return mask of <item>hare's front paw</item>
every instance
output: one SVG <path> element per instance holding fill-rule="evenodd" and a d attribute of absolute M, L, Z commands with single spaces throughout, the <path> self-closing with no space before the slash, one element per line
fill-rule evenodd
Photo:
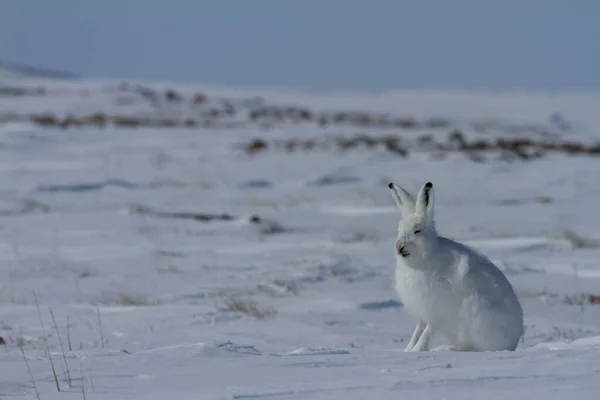
<path fill-rule="evenodd" d="M 427 324 L 423 321 L 419 321 L 408 344 L 404 350 L 404 352 L 414 351 L 411 349 L 413 349 L 420 338 Z"/>

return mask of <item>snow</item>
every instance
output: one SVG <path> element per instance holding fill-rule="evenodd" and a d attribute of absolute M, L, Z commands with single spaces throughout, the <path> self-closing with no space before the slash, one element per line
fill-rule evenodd
<path fill-rule="evenodd" d="M 250 156 L 239 146 L 258 136 L 267 140 L 341 135 L 402 133 L 409 141 L 425 132 L 444 137 L 448 128 L 417 132 L 388 129 L 282 123 L 267 128 L 250 124 L 190 128 L 44 127 L 24 121 L 0 121 L 0 335 L 7 343 L 0 347 L 0 399 L 36 398 L 27 369 L 28 364 L 41 399 L 207 399 L 499 399 L 528 397 L 535 399 L 597 398 L 600 388 L 600 307 L 587 299 L 600 294 L 600 248 L 593 243 L 600 238 L 597 200 L 600 193 L 597 157 L 554 154 L 526 161 L 489 156 L 480 164 L 457 152 L 441 159 L 426 151 L 412 150 L 406 159 L 381 149 L 276 151 L 270 149 Z M 428 179 L 435 185 L 437 224 L 441 232 L 483 251 L 501 267 L 519 294 L 525 311 L 526 334 L 516 352 L 459 353 L 455 352 L 403 353 L 416 322 L 404 312 L 393 291 L 394 243 L 399 214 L 386 186 L 391 180 L 415 192 Z M 509 137 L 519 134 L 505 127 L 540 126 L 564 139 L 594 143 L 600 139 L 600 94 L 456 93 L 321 94 L 250 91 L 200 86 L 171 86 L 188 98 L 199 91 L 215 102 L 227 99 L 236 105 L 259 96 L 270 105 L 303 105 L 313 110 L 366 110 L 418 118 L 450 118 L 469 137 Z M 44 96 L 0 96 L 1 113 L 46 113 L 82 116 L 97 112 L 188 117 L 197 113 L 186 104 L 153 106 L 142 102 L 119 103 L 118 82 L 80 80 L 71 82 L 4 77 L 0 85 L 45 87 Z M 45 347 L 46 337 L 62 391 L 57 393 Z M 579 248 L 564 236 L 568 229 L 592 242 Z M 470 128 L 472 121 L 493 121 L 497 124 L 483 133 Z M 551 124 L 557 111 L 573 128 L 562 131 Z M 190 215 L 225 213 L 235 218 L 210 221 Z M 54 313 L 64 350 L 64 358 L 49 310 Z M 145 82 L 145 86 L 163 91 L 169 84 Z M 73 384 L 66 385 L 65 358 Z M 27 365 L 17 345 L 22 340 Z M 40 324 L 34 293 L 45 325 Z M 230 118 L 242 122 L 244 114 Z"/>

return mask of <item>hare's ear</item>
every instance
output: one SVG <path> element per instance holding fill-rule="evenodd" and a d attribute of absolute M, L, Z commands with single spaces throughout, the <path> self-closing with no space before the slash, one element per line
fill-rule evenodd
<path fill-rule="evenodd" d="M 433 186 L 431 182 L 427 182 L 420 190 L 417 197 L 415 213 L 422 216 L 429 217 L 433 217 L 433 211 L 434 199 Z"/>
<path fill-rule="evenodd" d="M 393 183 L 389 183 L 388 186 L 395 201 L 397 205 L 403 214 L 404 215 L 411 213 L 415 208 L 415 201 L 413 197 L 405 190 L 401 187 Z"/>

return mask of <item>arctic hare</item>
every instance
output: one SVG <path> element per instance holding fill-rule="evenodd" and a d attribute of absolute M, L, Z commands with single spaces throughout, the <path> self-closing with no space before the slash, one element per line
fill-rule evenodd
<path fill-rule="evenodd" d="M 501 271 L 485 256 L 462 244 L 437 234 L 433 216 L 434 197 L 432 182 L 427 182 L 419 191 L 416 200 L 404 189 L 392 182 L 388 186 L 403 216 L 399 224 L 396 246 L 397 262 L 395 276 L 397 293 L 408 313 L 420 321 L 404 351 L 430 351 L 430 342 L 437 333 L 445 335 L 450 344 L 440 346 L 432 350 L 477 351 L 488 351 L 515 350 L 523 333 L 523 311 L 512 286 Z"/>

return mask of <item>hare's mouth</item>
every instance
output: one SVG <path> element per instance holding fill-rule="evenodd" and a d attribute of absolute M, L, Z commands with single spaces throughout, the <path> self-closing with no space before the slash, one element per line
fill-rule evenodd
<path fill-rule="evenodd" d="M 406 250 L 404 246 L 398 249 L 398 253 L 403 257 L 406 257 L 410 255 L 410 253 Z"/>

